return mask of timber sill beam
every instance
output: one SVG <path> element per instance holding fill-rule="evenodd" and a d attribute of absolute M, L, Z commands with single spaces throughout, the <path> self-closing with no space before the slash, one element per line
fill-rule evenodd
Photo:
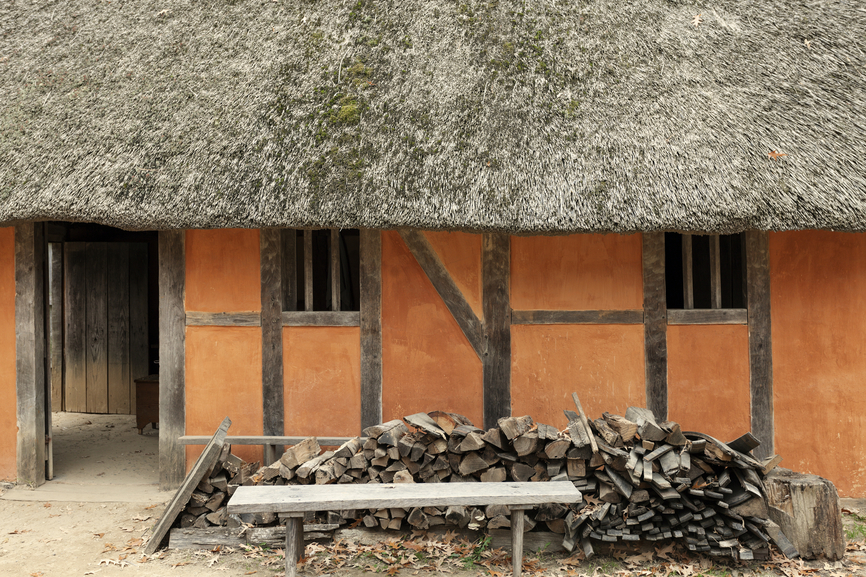
<path fill-rule="evenodd" d="M 414 230 L 405 230 L 400 232 L 402 239 L 424 271 L 480 359 L 484 353 L 482 324 L 451 277 L 447 270 L 422 232 Z"/>
<path fill-rule="evenodd" d="M 639 309 L 632 310 L 513 310 L 511 316 L 511 324 L 520 325 L 580 324 L 644 324 L 644 311 Z"/>
<path fill-rule="evenodd" d="M 256 327 L 261 326 L 261 314 L 257 312 L 219 312 L 197 312 L 191 311 L 186 313 L 186 317 L 185 322 L 186 326 L 201 326 Z"/>
<path fill-rule="evenodd" d="M 667 309 L 667 325 L 713 325 L 717 324 L 738 325 L 744 325 L 748 323 L 748 309 Z"/>
<path fill-rule="evenodd" d="M 342 327 L 360 326 L 360 311 L 318 311 L 314 312 L 300 311 L 282 311 L 282 326 L 288 326 L 307 327 L 318 326 Z"/>
<path fill-rule="evenodd" d="M 224 441 L 231 445 L 250 445 L 254 446 L 275 445 L 295 445 L 310 437 L 308 436 L 264 436 L 227 436 Z M 211 437 L 202 435 L 185 435 L 178 438 L 180 445 L 205 445 L 210 441 Z M 353 439 L 355 437 L 315 437 L 321 446 L 339 446 Z M 366 441 L 367 437 L 358 437 L 362 442 Z"/>

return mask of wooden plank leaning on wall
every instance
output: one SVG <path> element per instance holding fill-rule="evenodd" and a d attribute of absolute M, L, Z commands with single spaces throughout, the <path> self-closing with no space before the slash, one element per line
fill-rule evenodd
<path fill-rule="evenodd" d="M 749 333 L 751 414 L 751 431 L 762 444 L 754 450 L 756 457 L 765 458 L 774 454 L 774 431 L 773 386 L 770 299 L 769 252 L 769 240 L 767 231 L 747 231 L 745 235 L 746 247 L 746 272 Z"/>
<path fill-rule="evenodd" d="M 284 434 L 284 402 L 282 322 L 283 275 L 282 271 L 283 261 L 283 240 L 279 229 L 267 228 L 261 230 L 260 237 L 262 365 L 263 435 L 280 436 Z M 274 456 L 273 450 L 265 452 L 265 465 L 270 465 Z M 277 453 L 283 453 L 278 448 Z"/>
<path fill-rule="evenodd" d="M 185 432 L 185 247 L 185 230 L 159 231 L 159 335 L 159 371 L 160 381 L 159 388 L 160 416 L 159 439 L 160 490 L 175 490 L 183 481 L 185 474 L 185 448 L 178 440 Z"/>
<path fill-rule="evenodd" d="M 646 387 L 647 406 L 659 420 L 667 420 L 667 361 L 665 263 L 665 238 L 663 232 L 643 233 L 642 249 L 644 304 Z"/>
<path fill-rule="evenodd" d="M 16 330 L 16 384 L 18 433 L 17 440 L 17 477 L 19 483 L 38 485 L 45 483 L 46 435 L 45 395 L 46 391 L 45 333 L 45 256 L 46 250 L 43 223 L 23 223 L 15 226 L 15 281 L 16 289 L 15 308 Z"/>

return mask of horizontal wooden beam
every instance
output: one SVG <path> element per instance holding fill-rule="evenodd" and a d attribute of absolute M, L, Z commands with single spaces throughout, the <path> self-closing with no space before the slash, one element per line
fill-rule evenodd
<path fill-rule="evenodd" d="M 226 436 L 225 443 L 233 445 L 296 445 L 310 436 Z M 206 445 L 210 440 L 212 436 L 198 435 L 187 435 L 179 437 L 180 445 Z M 354 437 L 315 437 L 321 446 L 340 446 Z M 361 437 L 360 440 L 365 441 L 367 437 Z"/>
<path fill-rule="evenodd" d="M 282 326 L 360 326 L 360 312 L 356 311 L 316 311 L 312 312 L 302 311 L 282 311 Z"/>
<path fill-rule="evenodd" d="M 186 313 L 186 326 L 224 326 L 257 327 L 261 326 L 261 314 L 257 312 L 222 312 L 220 313 L 191 311 Z"/>
<path fill-rule="evenodd" d="M 748 321 L 748 313 L 747 309 L 669 309 L 667 312 L 667 325 L 703 325 L 722 324 L 735 325 L 740 324 L 745 325 Z"/>
<path fill-rule="evenodd" d="M 546 310 L 513 310 L 511 316 L 511 325 L 547 324 L 643 324 L 644 320 L 643 310 L 635 309 L 633 310 L 578 310 L 574 311 Z"/>

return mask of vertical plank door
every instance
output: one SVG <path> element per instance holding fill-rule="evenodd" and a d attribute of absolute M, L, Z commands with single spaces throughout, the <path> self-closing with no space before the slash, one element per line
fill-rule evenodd
<path fill-rule="evenodd" d="M 72 412 L 86 412 L 86 328 L 85 243 L 74 242 L 64 244 L 64 274 L 65 278 L 64 297 L 65 338 L 64 353 L 66 368 L 64 378 L 65 410 Z"/>
<path fill-rule="evenodd" d="M 129 250 L 129 378 L 130 414 L 136 414 L 135 395 L 135 379 L 147 376 L 149 372 L 148 313 L 148 245 L 144 243 L 129 243 Z"/>
<path fill-rule="evenodd" d="M 49 335 L 50 357 L 51 405 L 54 411 L 64 411 L 63 386 L 63 325 L 64 321 L 63 310 L 63 245 L 59 243 L 50 243 L 49 247 L 50 285 L 50 326 Z"/>
<path fill-rule="evenodd" d="M 86 353 L 87 413 L 108 413 L 108 381 L 107 346 L 108 328 L 107 305 L 107 243 L 86 243 L 85 259 L 86 281 Z"/>
<path fill-rule="evenodd" d="M 106 288 L 108 337 L 107 346 L 108 413 L 129 414 L 131 406 L 129 381 L 130 377 L 129 326 L 130 315 L 129 298 L 129 243 L 109 243 L 106 248 L 107 256 Z"/>

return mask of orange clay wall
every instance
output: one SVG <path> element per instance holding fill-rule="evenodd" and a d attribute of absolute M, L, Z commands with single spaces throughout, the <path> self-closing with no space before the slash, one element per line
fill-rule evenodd
<path fill-rule="evenodd" d="M 623 414 L 629 405 L 645 406 L 644 325 L 512 325 L 512 415 L 530 414 L 536 421 L 562 428 L 567 422 L 562 410 L 574 408 L 570 393 L 577 392 L 589 417 L 598 418 L 605 411 Z M 588 234 L 554 237 L 511 237 L 511 307 L 516 310 L 594 310 L 641 309 L 643 301 L 641 235 L 601 235 Z"/>
<path fill-rule="evenodd" d="M 667 329 L 668 375 L 668 418 L 679 423 L 683 430 L 697 431 L 708 434 L 724 442 L 730 441 L 751 430 L 750 409 L 750 381 L 748 327 L 744 325 L 669 325 Z"/>
<path fill-rule="evenodd" d="M 360 412 L 360 329 L 356 327 L 284 327 L 283 333 L 284 407 L 284 427 L 287 435 L 346 436 L 358 435 L 361 431 Z"/>
<path fill-rule="evenodd" d="M 0 446 L 0 480 L 14 480 L 16 476 L 17 415 L 16 402 L 16 344 L 15 321 L 15 288 L 14 227 L 0 228 L 0 438 L 3 442 Z"/>
<path fill-rule="evenodd" d="M 260 327 L 203 327 L 191 326 L 186 328 L 185 377 L 186 403 L 186 435 L 211 435 L 226 415 L 232 419 L 230 435 L 261 435 L 263 431 L 261 332 Z M 191 230 L 186 232 L 186 311 L 225 312 L 261 311 L 259 230 L 218 230 Z M 263 451 L 257 447 L 237 447 L 232 450 L 245 460 L 261 460 Z M 187 467 L 191 466 L 203 447 L 187 447 Z"/>
<path fill-rule="evenodd" d="M 511 237 L 511 305 L 514 310 L 596 310 L 641 309 L 643 305 L 642 270 L 642 237 L 638 234 L 624 236 L 612 234 L 580 234 L 567 236 Z"/>
<path fill-rule="evenodd" d="M 841 496 L 866 497 L 866 454 L 862 449 L 866 436 L 866 317 L 861 313 L 866 307 L 866 234 L 806 231 L 800 232 L 770 233 L 770 272 L 775 425 L 775 451 L 784 458 L 783 467 L 824 476 L 834 482 Z"/>
<path fill-rule="evenodd" d="M 383 375 L 382 408 L 384 421 L 423 411 L 440 410 L 456 412 L 465 415 L 477 426 L 483 426 L 483 379 L 481 362 L 417 261 L 396 232 L 382 232 L 382 303 Z M 431 234 L 431 243 L 447 269 L 465 285 L 474 283 L 465 271 L 473 267 L 454 261 L 453 252 L 463 259 L 462 250 L 477 254 L 480 263 L 480 241 L 472 235 L 458 235 L 451 238 Z M 460 243 L 465 243 L 465 249 L 455 250 Z"/>
<path fill-rule="evenodd" d="M 589 418 L 598 418 L 605 411 L 622 415 L 629 406 L 645 406 L 644 325 L 512 325 L 512 415 L 531 415 L 535 421 L 563 428 L 568 424 L 562 410 L 575 410 L 571 394 L 576 391 Z"/>

